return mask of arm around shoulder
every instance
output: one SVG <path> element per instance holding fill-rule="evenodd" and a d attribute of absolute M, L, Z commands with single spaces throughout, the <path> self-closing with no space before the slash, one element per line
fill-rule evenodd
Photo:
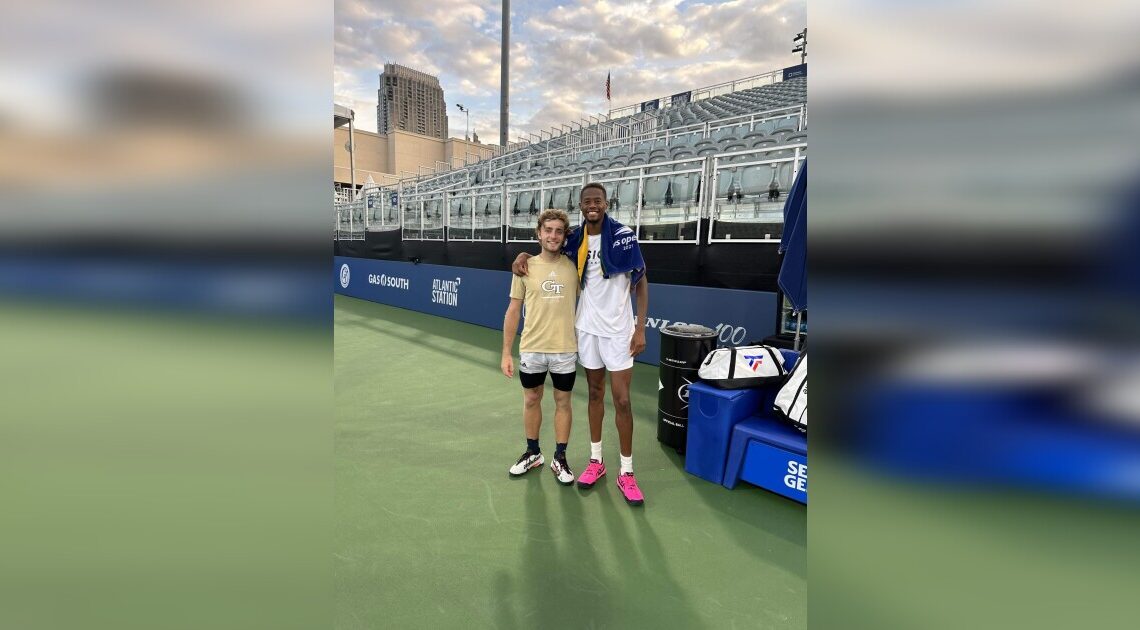
<path fill-rule="evenodd" d="M 528 271 L 528 259 L 534 255 L 524 252 L 520 252 L 513 261 L 511 266 L 511 270 L 514 275 L 521 277 L 527 275 Z"/>

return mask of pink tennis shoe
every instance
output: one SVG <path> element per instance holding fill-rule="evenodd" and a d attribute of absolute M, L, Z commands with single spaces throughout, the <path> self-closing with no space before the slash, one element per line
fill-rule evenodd
<path fill-rule="evenodd" d="M 626 473 L 620 474 L 617 480 L 617 484 L 621 491 L 627 503 L 633 506 L 638 506 L 644 504 L 644 497 L 638 486 L 633 473 Z"/>
<path fill-rule="evenodd" d="M 598 480 L 606 474 L 606 468 L 602 462 L 594 459 L 590 459 L 588 465 L 579 477 L 577 481 L 579 487 L 585 489 L 592 488 Z"/>

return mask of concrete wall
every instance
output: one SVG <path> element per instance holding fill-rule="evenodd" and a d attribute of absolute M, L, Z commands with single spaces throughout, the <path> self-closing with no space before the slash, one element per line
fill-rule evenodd
<path fill-rule="evenodd" d="M 382 184 L 392 179 L 392 172 L 389 166 L 388 155 L 389 137 L 368 131 L 354 130 L 354 136 L 356 147 L 356 184 L 361 185 L 370 174 L 376 183 Z M 348 126 L 334 129 L 333 150 L 333 181 L 345 184 L 350 183 L 350 156 L 345 147 L 349 139 Z"/>
<path fill-rule="evenodd" d="M 445 151 L 446 159 L 452 164 L 453 168 L 461 167 L 466 163 L 473 163 L 481 159 L 488 159 L 494 156 L 497 146 L 493 147 L 457 139 L 458 138 L 449 138 L 446 143 Z"/>
<path fill-rule="evenodd" d="M 435 168 L 438 162 L 451 163 L 453 168 L 463 166 L 465 153 L 469 163 L 492 157 L 497 147 L 468 142 L 455 138 L 444 140 L 409 132 L 397 130 L 387 135 L 355 129 L 354 134 L 356 145 L 356 184 L 361 185 L 370 175 L 377 184 L 394 183 L 399 177 L 427 171 L 419 167 Z M 333 149 L 333 181 L 347 185 L 350 181 L 350 158 L 345 146 L 348 141 L 348 127 L 334 128 Z"/>

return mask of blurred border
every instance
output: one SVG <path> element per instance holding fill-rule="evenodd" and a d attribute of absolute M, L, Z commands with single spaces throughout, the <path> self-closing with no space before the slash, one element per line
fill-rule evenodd
<path fill-rule="evenodd" d="M 330 183 L 332 2 L 85 2 L 50 0 L 6 9 L 0 68 L 0 334 L 5 391 L 0 436 L 5 505 L 0 522 L 0 626 L 16 628 L 310 628 L 328 625 L 331 617 L 331 291 L 327 281 L 332 193 Z"/>
<path fill-rule="evenodd" d="M 810 517 L 811 623 L 817 627 L 876 628 L 1037 627 L 1124 627 L 1137 617 L 1133 593 L 1140 582 L 1128 569 L 1140 550 L 1133 535 L 1140 496 L 1140 375 L 1133 333 L 1137 310 L 1131 262 L 1140 166 L 1140 72 L 1135 4 L 1041 5 L 1023 2 L 853 3 L 812 0 L 812 160 L 809 261 L 814 352 L 813 499 Z"/>

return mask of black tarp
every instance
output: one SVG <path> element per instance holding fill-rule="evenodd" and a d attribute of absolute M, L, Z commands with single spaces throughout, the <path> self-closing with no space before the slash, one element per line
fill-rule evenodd
<path fill-rule="evenodd" d="M 653 283 L 777 292 L 776 278 L 779 270 L 776 243 L 738 243 L 726 242 L 691 244 L 640 242 L 649 272 L 649 279 Z M 537 253 L 537 243 L 518 242 L 506 243 L 491 241 L 402 241 L 399 229 L 366 233 L 364 241 L 336 241 L 336 255 L 353 257 L 403 261 L 507 271 L 510 263 L 519 252 Z M 701 234 L 707 233 L 708 224 L 706 219 L 701 226 Z"/>

